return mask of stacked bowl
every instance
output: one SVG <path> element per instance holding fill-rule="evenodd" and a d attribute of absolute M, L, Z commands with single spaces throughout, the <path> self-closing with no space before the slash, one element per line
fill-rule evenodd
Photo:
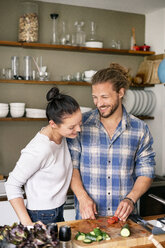
<path fill-rule="evenodd" d="M 22 116 L 24 115 L 25 111 L 25 103 L 21 103 L 15 102 L 17 103 L 10 103 L 10 113 L 13 118 L 23 117 Z"/>
<path fill-rule="evenodd" d="M 7 116 L 9 111 L 9 107 L 8 103 L 0 103 L 0 118 L 6 117 Z"/>

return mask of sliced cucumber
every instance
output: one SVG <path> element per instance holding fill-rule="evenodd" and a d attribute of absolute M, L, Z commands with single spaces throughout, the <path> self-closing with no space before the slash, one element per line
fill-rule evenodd
<path fill-rule="evenodd" d="M 97 241 L 96 237 L 97 238 L 96 236 L 89 233 L 85 235 L 85 239 L 89 239 L 93 241 Z"/>
<path fill-rule="evenodd" d="M 94 242 L 90 239 L 86 239 L 86 238 L 82 241 L 85 243 L 91 243 Z"/>
<path fill-rule="evenodd" d="M 94 231 L 91 231 L 90 233 L 91 235 L 95 235 Z"/>
<path fill-rule="evenodd" d="M 120 233 L 122 237 L 126 237 L 130 236 L 130 229 L 128 224 L 125 224 L 122 228 L 120 232 Z"/>
<path fill-rule="evenodd" d="M 109 235 L 107 233 L 103 232 L 102 231 L 103 240 L 110 240 L 111 239 Z"/>
<path fill-rule="evenodd" d="M 79 233 L 79 235 L 77 234 L 75 238 L 76 239 L 80 241 L 84 240 L 85 238 L 85 234 L 83 233 Z"/>
<path fill-rule="evenodd" d="M 100 241 L 104 239 L 103 238 L 102 235 L 98 235 L 100 236 L 97 236 L 96 241 Z"/>

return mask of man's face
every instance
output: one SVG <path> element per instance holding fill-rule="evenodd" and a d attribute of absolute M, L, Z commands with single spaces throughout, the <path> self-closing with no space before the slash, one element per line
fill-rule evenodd
<path fill-rule="evenodd" d="M 124 94 L 124 88 L 121 88 L 118 94 L 114 89 L 112 83 L 108 82 L 104 82 L 106 83 L 99 83 L 95 85 L 92 86 L 92 95 L 94 103 L 98 109 L 99 112 L 101 117 L 103 118 L 107 118 L 111 116 L 118 108 L 121 104 L 121 100 Z"/>

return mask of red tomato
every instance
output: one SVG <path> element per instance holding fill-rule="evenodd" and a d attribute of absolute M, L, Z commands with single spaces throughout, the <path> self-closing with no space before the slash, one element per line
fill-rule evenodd
<path fill-rule="evenodd" d="M 116 216 L 111 216 L 113 217 L 109 217 L 108 220 L 107 220 L 109 224 L 113 224 L 119 221 L 118 217 Z"/>
<path fill-rule="evenodd" d="M 110 218 L 108 218 L 107 222 L 110 224 L 114 224 L 116 222 L 115 219 L 114 220 L 111 216 Z"/>

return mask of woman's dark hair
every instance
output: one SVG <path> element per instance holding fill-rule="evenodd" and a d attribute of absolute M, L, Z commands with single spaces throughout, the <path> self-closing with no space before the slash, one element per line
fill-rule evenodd
<path fill-rule="evenodd" d="M 48 102 L 49 100 L 49 102 L 46 109 L 46 113 L 48 120 L 53 120 L 56 124 L 60 124 L 63 122 L 63 118 L 67 115 L 70 115 L 77 111 L 80 108 L 79 105 L 75 99 L 68 95 L 62 94 L 57 87 L 54 87 L 47 93 L 46 98 Z"/>
<path fill-rule="evenodd" d="M 94 75 L 92 79 L 92 85 L 108 82 L 112 83 L 113 87 L 114 90 L 118 93 L 121 88 L 128 89 L 130 82 L 128 75 L 128 69 L 127 69 L 116 63 L 111 63 L 109 68 L 103 69 L 102 69 L 97 72 Z"/>

